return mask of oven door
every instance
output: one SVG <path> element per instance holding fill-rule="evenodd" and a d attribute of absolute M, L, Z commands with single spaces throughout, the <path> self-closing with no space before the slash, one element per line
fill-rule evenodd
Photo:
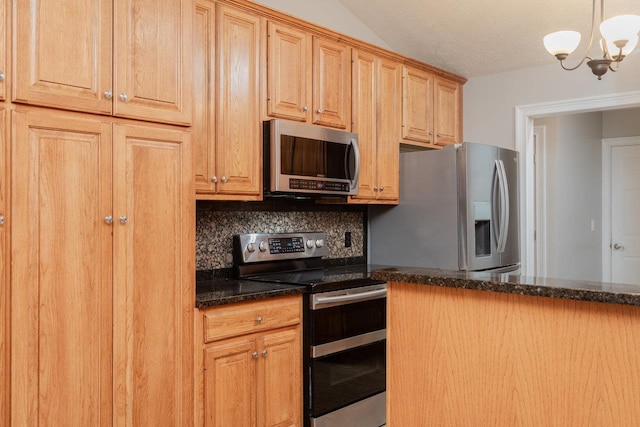
<path fill-rule="evenodd" d="M 360 403 L 385 391 L 386 385 L 386 283 L 371 286 L 310 295 L 311 347 L 310 373 L 311 387 L 311 409 L 312 425 L 324 425 L 317 422 L 331 413 L 332 420 L 338 414 L 347 413 L 365 406 Z M 380 424 L 384 423 L 384 405 L 378 405 L 380 412 Z M 348 416 L 358 419 L 358 415 L 352 413 Z M 348 411 L 344 409 L 352 405 L 354 410 Z"/>

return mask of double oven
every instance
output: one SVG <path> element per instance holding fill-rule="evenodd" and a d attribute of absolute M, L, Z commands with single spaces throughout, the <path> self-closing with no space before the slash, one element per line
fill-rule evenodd
<path fill-rule="evenodd" d="M 303 302 L 303 362 L 305 427 L 347 426 L 360 427 L 377 427 L 385 424 L 386 352 L 386 283 L 369 279 L 373 266 L 359 265 L 325 268 L 322 258 L 327 253 L 324 232 L 309 233 L 247 234 L 234 236 L 234 262 L 238 278 L 305 286 L 307 291 Z"/>

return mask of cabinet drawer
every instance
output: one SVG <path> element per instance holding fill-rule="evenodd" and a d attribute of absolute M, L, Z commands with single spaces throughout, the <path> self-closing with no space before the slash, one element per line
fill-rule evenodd
<path fill-rule="evenodd" d="M 301 322 L 301 300 L 299 296 L 276 298 L 262 301 L 242 303 L 208 309 L 203 313 L 204 331 L 204 342 L 206 343 L 235 336 L 251 333 L 297 324 Z"/>

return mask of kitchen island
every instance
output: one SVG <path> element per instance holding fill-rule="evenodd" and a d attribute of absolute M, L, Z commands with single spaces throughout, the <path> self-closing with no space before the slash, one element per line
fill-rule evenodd
<path fill-rule="evenodd" d="M 374 271 L 371 278 L 388 281 L 387 364 L 387 426 L 567 426 L 582 425 L 605 426 L 640 426 L 640 286 L 456 272 L 416 268 L 391 268 Z"/>

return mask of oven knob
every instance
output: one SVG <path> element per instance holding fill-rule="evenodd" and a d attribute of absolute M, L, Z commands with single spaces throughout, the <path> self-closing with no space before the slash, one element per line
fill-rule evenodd
<path fill-rule="evenodd" d="M 263 242 L 260 242 L 258 247 L 261 252 L 265 252 L 267 250 L 267 246 L 268 247 L 266 242 L 262 241 Z"/>
<path fill-rule="evenodd" d="M 319 239 L 315 241 L 315 246 L 318 248 L 320 248 L 324 246 L 324 241 L 323 239 Z"/>
<path fill-rule="evenodd" d="M 312 240 L 307 240 L 306 244 L 307 248 L 312 249 L 314 246 L 314 241 Z"/>
<path fill-rule="evenodd" d="M 256 243 L 252 242 L 247 244 L 247 251 L 251 253 L 254 252 L 255 252 L 256 249 L 255 244 Z"/>

